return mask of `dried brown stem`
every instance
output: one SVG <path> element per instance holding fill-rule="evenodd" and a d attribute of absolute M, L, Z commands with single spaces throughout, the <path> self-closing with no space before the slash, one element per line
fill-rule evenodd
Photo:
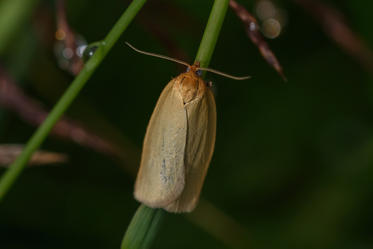
<path fill-rule="evenodd" d="M 48 114 L 38 103 L 26 95 L 10 78 L 4 71 L 0 69 L 0 106 L 14 112 L 23 120 L 35 126 L 39 126 L 44 120 Z M 71 140 L 78 144 L 92 149 L 98 152 L 117 157 L 121 154 L 119 148 L 118 148 L 109 142 L 90 132 L 78 123 L 66 118 L 62 118 L 55 126 L 52 131 L 51 134 L 67 140 Z"/>
<path fill-rule="evenodd" d="M 244 7 L 233 0 L 230 0 L 229 5 L 236 14 L 244 24 L 246 33 L 251 40 L 258 48 L 260 52 L 269 65 L 270 65 L 277 71 L 284 81 L 287 81 L 283 71 L 282 67 L 277 58 L 268 45 L 259 31 L 259 26 L 257 21 L 255 17 L 247 11 Z"/>
<path fill-rule="evenodd" d="M 63 163 L 67 161 L 68 157 L 64 154 L 45 151 L 40 150 L 36 152 L 35 152 L 32 157 L 28 163 L 28 165 L 43 165 L 48 164 Z M 17 157 L 22 151 L 24 147 L 22 146 L 24 145 L 5 144 L 1 144 L 0 147 L 0 166 L 9 166 Z"/>

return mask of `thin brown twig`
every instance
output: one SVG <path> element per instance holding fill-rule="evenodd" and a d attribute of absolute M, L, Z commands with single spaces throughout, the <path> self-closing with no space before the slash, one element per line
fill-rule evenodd
<path fill-rule="evenodd" d="M 251 40 L 258 48 L 263 57 L 267 62 L 270 65 L 277 71 L 284 81 L 288 81 L 287 80 L 283 72 L 283 69 L 277 58 L 270 48 L 266 41 L 264 39 L 259 30 L 259 26 L 257 21 L 255 17 L 247 11 L 244 7 L 233 0 L 230 0 L 229 5 L 236 14 L 244 24 L 246 33 Z"/>
<path fill-rule="evenodd" d="M 23 120 L 35 126 L 39 126 L 49 114 L 36 101 L 26 95 L 5 72 L 4 70 L 0 69 L 0 106 L 15 113 Z M 52 130 L 51 134 L 67 140 L 71 140 L 78 144 L 92 149 L 98 152 L 117 157 L 121 154 L 120 149 L 104 139 L 90 132 L 76 122 L 66 118 L 62 118 L 55 126 Z"/>
<path fill-rule="evenodd" d="M 32 157 L 28 163 L 28 165 L 40 165 L 60 163 L 65 163 L 68 159 L 68 158 L 65 154 L 46 151 L 40 150 L 39 150 L 34 153 Z M 22 151 L 24 147 L 23 145 L 15 144 L 0 144 L 0 166 L 1 166 L 5 167 L 10 165 L 17 157 Z"/>
<path fill-rule="evenodd" d="M 313 16 L 316 21 L 322 26 L 326 35 L 328 36 L 340 47 L 348 54 L 352 57 L 356 59 L 367 71 L 373 75 L 373 52 L 366 44 L 360 36 L 356 33 L 347 25 L 346 21 L 341 12 L 340 12 L 335 8 L 327 4 L 327 3 L 315 0 L 292 0 L 297 4 L 305 9 L 309 14 Z"/>

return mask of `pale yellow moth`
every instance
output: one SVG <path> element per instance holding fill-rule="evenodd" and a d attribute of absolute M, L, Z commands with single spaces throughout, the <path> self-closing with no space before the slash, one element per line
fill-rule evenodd
<path fill-rule="evenodd" d="M 138 52 L 174 61 L 187 66 L 188 70 L 170 81 L 160 95 L 147 128 L 144 140 L 141 161 L 135 185 L 134 195 L 137 200 L 152 208 L 162 208 L 170 212 L 189 212 L 193 210 L 197 203 L 214 149 L 216 129 L 216 107 L 213 94 L 209 87 L 200 76 L 200 70 L 209 71 L 236 79 L 245 79 L 249 77 L 235 77 L 211 69 L 199 68 L 199 62 L 193 65 L 171 58 L 139 50 L 127 43 L 133 49 Z"/>

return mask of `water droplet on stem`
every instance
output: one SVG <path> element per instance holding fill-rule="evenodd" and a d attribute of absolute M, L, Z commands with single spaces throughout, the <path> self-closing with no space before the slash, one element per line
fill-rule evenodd
<path fill-rule="evenodd" d="M 100 46 L 102 46 L 102 42 L 95 42 L 93 43 L 92 43 L 87 46 L 86 47 L 83 52 L 83 57 L 82 57 L 85 64 L 91 57 L 92 57 Z"/>

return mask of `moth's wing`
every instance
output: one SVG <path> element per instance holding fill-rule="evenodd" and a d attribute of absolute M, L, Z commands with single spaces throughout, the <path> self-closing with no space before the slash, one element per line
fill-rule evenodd
<path fill-rule="evenodd" d="M 203 184 L 214 149 L 216 132 L 216 106 L 213 94 L 209 88 L 206 88 L 206 91 L 202 98 L 191 102 L 186 105 L 187 117 L 188 124 L 187 139 L 185 156 L 186 180 L 185 187 L 180 197 L 165 208 L 167 210 L 171 212 L 189 212 L 194 209 L 198 201 Z"/>
<path fill-rule="evenodd" d="M 184 189 L 185 181 L 184 156 L 187 132 L 187 120 L 186 113 L 183 102 L 175 88 L 173 88 L 175 80 L 171 80 L 161 94 L 149 122 L 145 136 L 140 167 L 135 185 L 135 190 L 134 195 L 137 200 L 151 207 L 164 207 L 176 199 Z"/>

